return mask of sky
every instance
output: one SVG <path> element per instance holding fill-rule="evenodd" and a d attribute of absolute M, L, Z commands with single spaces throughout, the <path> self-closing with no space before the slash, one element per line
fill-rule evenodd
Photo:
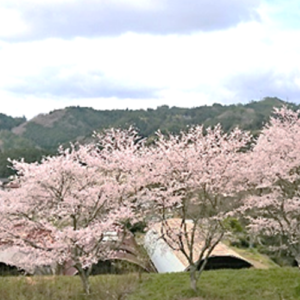
<path fill-rule="evenodd" d="M 194 107 L 219 103 L 223 105 L 261 100 L 266 96 L 277 97 L 290 102 L 300 103 L 300 0 L 136 0 L 0 0 L 0 112 L 14 117 L 25 116 L 28 120 L 39 114 L 70 106 L 82 106 L 97 109 L 145 109 L 165 105 L 183 107 Z"/>

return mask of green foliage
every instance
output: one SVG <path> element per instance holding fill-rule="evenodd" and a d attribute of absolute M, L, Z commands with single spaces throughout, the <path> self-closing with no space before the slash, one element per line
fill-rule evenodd
<path fill-rule="evenodd" d="M 0 151 L 0 178 L 6 178 L 12 175 L 14 175 L 14 171 L 11 168 L 11 163 L 7 160 L 10 159 L 14 159 L 19 160 L 23 158 L 24 158 L 26 162 L 32 162 L 39 161 L 45 156 L 49 155 L 54 154 L 54 151 L 45 150 L 31 147 L 26 147 L 28 148 L 20 148 L 12 149 L 4 151 Z"/>
<path fill-rule="evenodd" d="M 31 148 L 35 147 L 35 144 L 31 141 L 23 137 L 19 136 L 15 134 L 10 131 L 6 130 L 0 130 L 0 150 L 4 151 L 8 151 L 14 149 L 22 149 Z"/>
<path fill-rule="evenodd" d="M 245 230 L 243 226 L 242 225 L 239 220 L 233 217 L 229 217 L 225 219 L 223 223 L 223 226 L 231 232 L 236 233 L 243 233 Z"/>
<path fill-rule="evenodd" d="M 15 118 L 8 116 L 7 116 L 4 114 L 0 113 L 0 130 L 10 130 L 15 127 L 16 127 L 25 122 L 26 122 L 26 118 L 25 117 L 19 118 Z"/>
<path fill-rule="evenodd" d="M 54 111 L 47 115 L 40 116 L 38 121 L 34 119 L 26 123 L 25 130 L 21 135 L 30 140 L 35 144 L 46 149 L 56 149 L 58 145 L 77 140 L 83 140 L 92 134 L 94 130 L 100 131 L 106 128 L 127 128 L 132 125 L 139 129 L 141 136 L 146 137 L 152 137 L 159 128 L 164 133 L 170 132 L 176 134 L 192 125 L 198 124 L 202 124 L 206 127 L 215 125 L 221 123 L 226 132 L 237 126 L 247 130 L 258 131 L 264 122 L 269 118 L 274 106 L 279 106 L 285 103 L 277 98 L 265 98 L 263 101 L 250 103 L 245 105 L 235 105 L 223 106 L 219 103 L 212 106 L 203 106 L 189 109 L 175 107 L 161 106 L 156 109 L 140 110 L 124 110 L 98 111 L 91 108 L 77 107 L 69 107 L 63 110 Z"/>
<path fill-rule="evenodd" d="M 41 115 L 27 122 L 25 118 L 13 118 L 0 114 L 0 143 L 0 149 L 6 153 L 1 153 L 0 162 L 0 177 L 6 177 L 9 172 L 6 171 L 6 158 L 11 157 L 15 158 L 17 155 L 7 155 L 7 151 L 18 149 L 20 154 L 21 149 L 29 149 L 20 155 L 27 161 L 31 160 L 30 156 L 40 158 L 33 149 L 38 147 L 42 151 L 46 151 L 54 152 L 60 144 L 67 145 L 71 142 L 77 141 L 84 143 L 90 140 L 93 132 L 113 127 L 116 128 L 127 128 L 132 125 L 139 129 L 141 137 L 147 137 L 150 144 L 155 138 L 155 132 L 159 129 L 164 133 L 172 133 L 176 134 L 192 125 L 198 124 L 202 124 L 206 127 L 215 125 L 221 123 L 225 131 L 230 130 L 237 126 L 245 130 L 249 130 L 257 136 L 262 126 L 268 119 L 275 106 L 282 106 L 285 102 L 277 98 L 267 98 L 258 102 L 253 101 L 244 105 L 241 104 L 225 106 L 217 103 L 210 106 L 204 106 L 192 108 L 188 108 L 170 107 L 166 105 L 161 106 L 156 109 L 138 110 L 108 110 L 98 111 L 91 108 L 78 107 L 69 107 L 62 110 L 57 110 L 45 115 Z M 18 130 L 10 131 L 15 127 L 21 125 Z M 297 108 L 295 104 L 289 104 L 290 107 Z M 18 132 L 16 135 L 12 132 Z"/>

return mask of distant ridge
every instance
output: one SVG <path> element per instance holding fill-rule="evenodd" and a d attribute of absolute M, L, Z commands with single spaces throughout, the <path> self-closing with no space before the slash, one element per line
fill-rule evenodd
<path fill-rule="evenodd" d="M 0 177 L 2 177 L 1 168 L 6 168 L 7 162 L 7 157 L 11 157 L 16 158 L 25 157 L 25 160 L 34 161 L 40 159 L 42 155 L 55 152 L 60 144 L 67 145 L 71 142 L 79 141 L 84 143 L 90 140 L 93 132 L 102 130 L 106 128 L 116 127 L 127 128 L 132 124 L 139 129 L 141 135 L 150 139 L 154 137 L 155 132 L 159 129 L 163 132 L 168 132 L 177 133 L 191 125 L 202 124 L 206 127 L 215 125 L 220 122 L 226 132 L 236 126 L 249 131 L 257 135 L 262 126 L 268 119 L 271 114 L 274 107 L 286 105 L 294 109 L 300 108 L 295 104 L 286 102 L 276 97 L 267 97 L 260 101 L 252 101 L 246 104 L 223 105 L 216 103 L 211 106 L 203 106 L 192 108 L 188 108 L 170 107 L 166 105 L 161 106 L 156 109 L 138 110 L 96 110 L 92 108 L 74 106 L 52 111 L 48 114 L 41 114 L 30 120 L 26 120 L 26 118 L 15 118 L 0 114 Z"/>
<path fill-rule="evenodd" d="M 159 129 L 165 132 L 172 132 L 176 133 L 193 124 L 203 124 L 206 126 L 212 126 L 218 123 L 222 124 L 224 130 L 229 130 L 236 126 L 240 126 L 243 129 L 254 131 L 259 130 L 264 122 L 266 122 L 272 111 L 274 106 L 288 105 L 296 108 L 295 104 L 289 103 L 277 98 L 266 97 L 261 101 L 255 101 L 245 104 L 228 105 L 214 104 L 211 106 L 203 106 L 192 108 L 185 108 L 161 106 L 156 109 L 138 110 L 97 110 L 85 107 L 66 107 L 65 109 L 55 110 L 47 114 L 41 114 L 28 121 L 24 118 L 12 118 L 0 113 L 0 130 L 7 130 L 19 137 L 26 139 L 37 147 L 45 149 L 55 149 L 61 144 L 77 140 L 81 141 L 91 136 L 92 132 L 112 127 L 126 127 L 133 125 L 139 129 L 142 136 L 148 137 L 154 135 L 155 131 Z"/>

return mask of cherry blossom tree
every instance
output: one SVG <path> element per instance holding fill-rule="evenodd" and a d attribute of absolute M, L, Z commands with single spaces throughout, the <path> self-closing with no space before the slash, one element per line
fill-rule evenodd
<path fill-rule="evenodd" d="M 139 139 L 135 130 L 131 128 L 128 130 L 109 130 L 101 135 L 96 135 L 97 144 L 82 146 L 73 146 L 68 149 L 60 149 L 59 155 L 52 157 L 47 157 L 40 163 L 26 163 L 22 161 L 13 161 L 13 166 L 17 173 L 14 182 L 18 188 L 1 191 L 0 198 L 0 211 L 1 217 L 0 232 L 0 239 L 2 243 L 16 247 L 21 251 L 30 254 L 24 257 L 19 266 L 26 265 L 37 266 L 58 264 L 62 266 L 67 265 L 76 269 L 82 281 L 85 293 L 90 294 L 89 273 L 92 265 L 102 259 L 109 259 L 122 239 L 123 223 L 127 219 L 134 220 L 134 196 L 141 182 L 134 174 L 138 168 L 142 155 L 143 143 Z"/>
<path fill-rule="evenodd" d="M 205 130 L 201 125 L 190 128 L 187 132 L 182 132 L 178 135 L 165 136 L 159 132 L 157 142 L 148 155 L 149 171 L 147 180 L 148 184 L 146 196 L 155 206 L 156 221 L 161 221 L 160 236 L 172 249 L 181 251 L 190 266 L 191 287 L 195 290 L 197 281 L 212 251 L 224 236 L 226 230 L 223 222 L 226 217 L 226 213 L 233 208 L 233 200 L 229 196 L 244 188 L 244 184 L 238 174 L 243 171 L 244 165 L 240 159 L 243 154 L 242 150 L 247 146 L 251 139 L 250 135 L 237 129 L 228 134 L 223 132 L 220 125 Z M 169 218 L 181 218 L 180 227 L 170 227 Z M 200 250 L 195 253 L 195 246 L 198 242 L 201 246 Z"/>
<path fill-rule="evenodd" d="M 245 204 L 242 209 L 242 213 L 248 212 L 248 217 L 250 222 L 249 229 L 257 235 L 261 235 L 271 237 L 275 244 L 269 246 L 272 250 L 285 249 L 290 253 L 300 265 L 300 158 L 300 121 L 299 117 L 300 111 L 293 111 L 283 107 L 279 109 L 275 109 L 275 114 L 271 117 L 270 121 L 262 130 L 252 151 L 249 155 L 248 160 L 249 165 L 248 172 L 248 185 L 252 192 L 245 200 Z"/>

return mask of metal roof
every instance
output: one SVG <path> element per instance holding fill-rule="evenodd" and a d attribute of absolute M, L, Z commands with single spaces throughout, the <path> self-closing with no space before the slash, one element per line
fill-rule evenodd
<path fill-rule="evenodd" d="M 162 223 L 160 222 L 153 225 L 146 235 L 144 241 L 146 250 L 156 268 L 159 273 L 172 272 L 179 272 L 187 270 L 189 266 L 189 262 L 184 255 L 180 250 L 173 250 L 164 240 L 159 237 L 161 236 L 160 232 Z M 252 264 L 240 255 L 230 248 L 223 243 L 221 241 L 214 249 L 208 258 L 215 257 L 225 257 L 238 259 L 243 261 L 250 266 L 252 266 Z M 200 234 L 195 234 L 195 241 L 193 249 L 193 260 L 197 261 L 199 253 L 200 253 L 203 246 L 203 241 Z M 168 219 L 167 223 L 169 227 L 175 229 L 179 229 L 182 221 L 181 219 L 174 218 L 172 219 Z M 187 221 L 187 226 L 188 230 L 191 229 L 193 224 L 192 221 Z M 187 243 L 184 243 L 185 248 L 187 249 Z"/>

